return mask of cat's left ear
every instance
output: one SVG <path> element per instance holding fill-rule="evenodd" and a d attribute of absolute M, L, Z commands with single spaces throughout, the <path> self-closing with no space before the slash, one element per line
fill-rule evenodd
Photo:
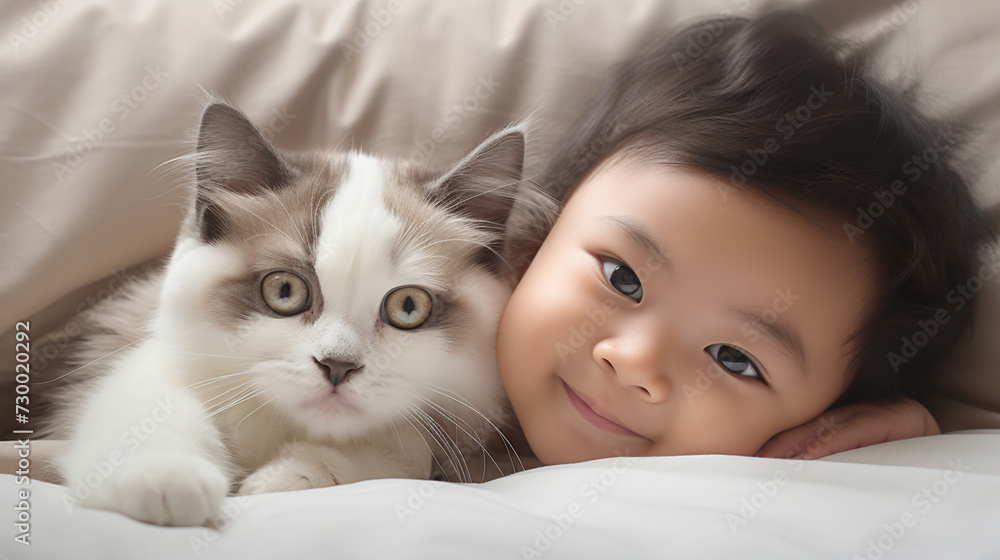
<path fill-rule="evenodd" d="M 263 188 L 278 189 L 287 179 L 287 169 L 273 147 L 254 124 L 239 110 L 223 102 L 213 102 L 203 112 L 199 129 L 196 173 L 199 188 L 216 188 L 242 194 L 250 194 Z"/>
<path fill-rule="evenodd" d="M 509 217 L 523 173 L 525 150 L 525 134 L 523 126 L 516 125 L 500 131 L 489 137 L 432 186 L 432 196 L 439 202 L 455 211 L 502 228 Z"/>
<path fill-rule="evenodd" d="M 290 174 L 288 168 L 274 148 L 251 121 L 239 110 L 221 101 L 214 101 L 202 113 L 195 157 L 197 189 L 194 201 L 193 223 L 199 237 L 206 243 L 216 242 L 231 229 L 231 222 L 225 208 L 225 200 L 232 195 L 254 195 L 271 190 L 279 189 L 287 183 Z"/>

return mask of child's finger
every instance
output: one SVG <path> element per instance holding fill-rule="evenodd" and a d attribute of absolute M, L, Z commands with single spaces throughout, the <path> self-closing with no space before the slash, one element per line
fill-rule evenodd
<path fill-rule="evenodd" d="M 837 453 L 888 441 L 888 435 L 883 431 L 873 431 L 871 426 L 852 424 L 825 440 L 814 440 L 803 447 L 793 458 L 803 460 L 816 459 Z"/>
<path fill-rule="evenodd" d="M 755 455 L 760 457 L 781 458 L 805 458 L 803 454 L 808 453 L 810 458 L 816 458 L 837 452 L 828 449 L 838 449 L 842 446 L 848 445 L 849 437 L 836 437 L 843 432 L 846 426 L 846 420 L 840 420 L 832 414 L 826 414 L 805 424 L 787 430 L 777 435 L 767 442 Z"/>
<path fill-rule="evenodd" d="M 939 434 L 940 430 L 932 416 L 924 406 L 911 399 L 901 399 L 893 402 L 860 403 L 837 408 L 826 413 L 811 421 L 776 435 L 757 452 L 755 456 L 779 458 L 814 459 L 860 447 L 919 436 Z"/>

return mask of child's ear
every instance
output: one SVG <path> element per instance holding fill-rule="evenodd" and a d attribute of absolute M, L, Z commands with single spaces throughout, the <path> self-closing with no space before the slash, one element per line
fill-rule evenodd
<path fill-rule="evenodd" d="M 512 288 L 516 286 L 524 275 L 537 253 L 542 241 L 541 239 L 524 239 L 526 238 L 513 239 L 508 234 L 503 252 L 504 258 L 510 266 L 501 271 L 501 276 Z"/>
<path fill-rule="evenodd" d="M 544 187 L 527 180 L 521 183 L 515 204 L 507 223 L 505 231 L 504 245 L 501 253 L 510 266 L 502 272 L 513 287 L 519 282 L 538 253 L 546 237 L 556 221 L 562 206 Z"/>

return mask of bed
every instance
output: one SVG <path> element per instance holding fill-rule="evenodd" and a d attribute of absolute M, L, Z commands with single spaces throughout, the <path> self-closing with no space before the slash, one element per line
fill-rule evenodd
<path fill-rule="evenodd" d="M 17 323 L 28 320 L 34 369 L 57 358 L 93 303 L 116 292 L 124 279 L 167 255 L 179 226 L 186 176 L 164 162 L 189 151 L 206 88 L 240 105 L 279 144 L 291 148 L 350 147 L 441 162 L 456 160 L 490 132 L 530 113 L 536 118 L 525 172 L 537 175 L 558 140 L 609 69 L 675 24 L 702 15 L 752 16 L 783 7 L 803 7 L 833 32 L 873 51 L 881 71 L 894 78 L 921 77 L 921 98 L 928 112 L 977 127 L 970 171 L 980 200 L 1000 222 L 1000 5 L 984 0 L 839 0 L 530 0 L 491 2 L 316 0 L 106 1 L 20 0 L 0 3 L 0 25 L 6 44 L 0 48 L 0 341 L 0 393 L 6 414 L 13 414 Z M 1000 384 L 991 353 L 1000 334 L 1000 275 L 978 284 L 976 326 L 950 357 L 930 406 L 945 434 L 878 445 L 807 462 L 714 455 L 655 458 L 617 458 L 530 470 L 480 485 L 393 479 L 304 491 L 229 498 L 219 527 L 165 528 L 138 523 L 115 513 L 77 508 L 45 468 L 59 442 L 5 442 L 0 455 L 0 503 L 8 513 L 0 556 L 12 558 L 392 558 L 715 558 L 729 556 L 783 558 L 999 558 L 1000 549 Z M 18 453 L 28 454 L 29 479 L 18 474 Z"/>

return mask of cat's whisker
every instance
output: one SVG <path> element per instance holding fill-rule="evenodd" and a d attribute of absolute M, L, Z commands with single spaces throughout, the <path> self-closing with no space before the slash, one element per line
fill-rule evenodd
<path fill-rule="evenodd" d="M 447 477 L 447 470 L 439 459 L 437 454 L 433 451 L 425 435 L 431 435 L 429 430 L 424 426 L 422 421 L 413 414 L 412 409 L 401 411 L 402 417 L 411 427 L 418 434 L 432 458 L 433 464 L 437 465 L 438 470 Z M 435 445 L 438 445 L 436 438 Z"/>
<path fill-rule="evenodd" d="M 55 378 L 45 381 L 41 381 L 34 383 L 38 385 L 50 383 L 60 380 L 80 370 L 90 366 L 123 350 L 132 346 L 152 336 L 152 333 L 149 334 L 115 350 L 106 354 Z"/>
<path fill-rule="evenodd" d="M 424 222 L 409 222 L 406 229 L 401 236 L 401 241 L 404 246 L 412 245 L 419 249 L 423 247 L 424 240 L 431 235 L 430 227 Z"/>
<path fill-rule="evenodd" d="M 175 171 L 177 170 L 184 171 L 193 166 L 193 161 L 192 163 L 193 155 L 190 153 L 186 153 L 167 160 L 152 168 L 149 173 L 149 175 L 163 167 L 169 167 Z"/>
<path fill-rule="evenodd" d="M 323 214 L 327 204 L 327 199 L 335 194 L 336 190 L 330 189 L 322 193 L 318 198 L 313 200 L 311 206 L 313 212 L 312 227 L 312 238 L 316 243 L 320 238 L 320 223 L 322 222 Z M 328 161 L 329 166 L 333 164 Z"/>
<path fill-rule="evenodd" d="M 234 400 L 238 400 L 250 392 L 257 390 L 253 385 L 251 380 L 246 380 L 222 392 L 207 400 L 202 403 L 210 410 L 217 407 L 224 406 Z M 213 404 L 209 404 L 221 398 L 223 399 Z M 234 395 L 225 396 L 236 391 Z"/>
<path fill-rule="evenodd" d="M 468 467 L 460 448 L 457 444 L 437 422 L 426 412 L 418 408 L 412 410 L 418 417 L 424 419 L 424 424 L 449 458 L 449 460 L 457 470 L 461 482 L 471 482 L 471 473 L 469 473 Z"/>
<path fill-rule="evenodd" d="M 458 242 L 467 243 L 481 247 L 491 252 L 510 269 L 513 270 L 513 268 L 501 254 L 487 244 L 471 239 L 452 238 L 450 239 L 444 239 L 438 240 L 428 245 L 430 247 L 441 243 L 452 242 Z"/>
<path fill-rule="evenodd" d="M 405 446 L 402 440 L 402 438 L 395 424 L 394 420 L 390 418 L 389 422 L 392 429 L 396 436 L 398 442 L 400 446 L 400 448 L 405 450 Z"/>
<path fill-rule="evenodd" d="M 416 253 L 424 253 L 429 246 L 427 241 L 430 237 L 431 233 L 425 224 L 407 224 L 406 235 L 402 236 L 401 241 L 401 245 Z"/>
<path fill-rule="evenodd" d="M 286 214 L 289 218 L 290 223 L 294 227 L 300 238 L 300 243 L 304 244 L 308 242 L 308 238 L 306 237 L 289 210 L 285 204 L 278 195 L 269 191 L 269 195 Z"/>
<path fill-rule="evenodd" d="M 271 237 L 276 235 L 276 234 L 269 232 L 265 232 L 267 233 L 260 233 L 249 237 L 244 240 L 248 243 L 262 237 Z"/>
<path fill-rule="evenodd" d="M 517 180 L 501 184 L 494 188 L 477 193 L 465 199 L 455 201 L 442 207 L 445 210 L 450 213 L 456 212 L 456 209 L 460 207 L 469 201 L 484 195 L 489 194 L 506 189 L 509 189 L 523 181 L 523 179 Z M 512 189 L 515 191 L 507 194 L 508 198 L 514 198 L 516 195 L 516 189 Z"/>
<path fill-rule="evenodd" d="M 247 414 L 238 422 L 233 430 L 234 435 L 237 433 L 240 426 L 247 418 L 256 412 L 276 399 L 278 397 L 272 397 Z"/>
<path fill-rule="evenodd" d="M 490 453 L 484 444 L 485 443 L 468 430 L 475 432 L 475 429 L 467 422 L 457 415 L 448 410 L 442 406 L 430 400 L 423 397 L 417 397 L 423 402 L 431 408 L 437 411 L 445 418 L 450 421 L 470 439 L 477 444 L 484 454 L 502 474 L 506 474 Z M 483 471 L 480 476 L 480 480 L 484 479 L 486 475 L 486 465 L 484 461 L 483 467 Z M 460 422 L 470 429 L 467 430 L 459 424 Z"/>
<path fill-rule="evenodd" d="M 216 376 L 195 382 L 185 387 L 184 390 L 195 390 L 226 381 L 232 381 L 231 377 L 236 377 L 248 374 L 250 370 L 240 372 Z"/>
<path fill-rule="evenodd" d="M 275 225 L 259 215 L 252 210 L 248 207 L 244 207 L 243 210 L 247 212 L 257 218 L 264 223 L 270 226 L 280 233 L 284 237 L 290 242 L 294 245 L 300 245 L 292 237 Z"/>
<path fill-rule="evenodd" d="M 248 393 L 244 393 L 231 402 L 229 404 L 218 409 L 210 412 L 208 416 L 213 417 L 227 411 L 241 404 L 258 396 L 263 393 L 263 391 L 251 388 Z"/>
<path fill-rule="evenodd" d="M 209 417 L 213 417 L 234 407 L 243 402 L 246 398 L 254 395 L 256 390 L 252 387 L 243 387 L 235 394 L 217 402 L 205 405 L 205 410 Z"/>
<path fill-rule="evenodd" d="M 414 424 L 414 421 L 422 425 L 420 421 L 411 412 L 412 408 L 404 410 L 400 413 L 403 420 L 405 420 L 421 439 L 433 461 L 438 467 L 442 473 L 446 472 L 444 468 L 433 451 L 424 434 L 427 430 L 421 430 L 418 426 Z M 395 422 L 391 421 L 391 424 L 396 432 L 401 448 L 405 448 L 399 433 L 395 426 Z"/>
<path fill-rule="evenodd" d="M 525 470 L 523 463 L 516 451 L 516 449 L 503 432 L 492 420 L 477 409 L 466 399 L 454 392 L 446 388 L 433 386 L 411 379 L 411 382 L 423 388 L 464 406 L 476 414 L 483 420 L 488 423 L 493 430 L 499 435 L 503 442 L 508 453 L 508 458 L 512 458 L 516 459 L 522 471 Z"/>
<path fill-rule="evenodd" d="M 454 423 L 456 427 L 466 434 L 466 436 L 478 445 L 480 449 L 501 474 L 506 474 L 503 469 L 490 452 L 485 444 L 487 443 L 485 433 L 482 439 L 475 434 L 476 429 L 470 424 L 456 414 L 448 410 L 441 405 L 423 397 L 418 397 L 429 406 L 436 410 L 446 418 Z M 516 457 L 520 464 L 520 458 L 515 452 L 512 457 L 511 446 L 504 446 L 508 457 L 513 467 L 513 458 Z M 501 438 L 506 439 L 503 433 L 501 432 L 490 422 L 491 425 Z M 458 424 L 460 422 L 469 428 L 467 430 Z M 482 477 L 485 478 L 485 471 L 486 465 L 485 462 L 483 466 L 484 470 Z M 467 405 L 466 406 L 475 411 L 474 407 Z M 522 463 L 521 470 L 524 470 Z M 482 423 L 479 428 L 483 428 Z"/>
<path fill-rule="evenodd" d="M 170 187 L 165 189 L 159 194 L 146 198 L 145 201 L 154 201 L 171 195 L 178 191 L 182 191 L 184 193 L 177 202 L 167 204 L 170 206 L 175 206 L 183 208 L 187 206 L 188 202 L 185 196 L 189 188 L 186 183 L 186 179 L 182 177 L 174 181 Z"/>
<path fill-rule="evenodd" d="M 224 397 L 228 394 L 234 391 L 245 392 L 248 386 L 251 386 L 252 382 L 253 381 L 249 380 L 243 382 L 220 393 L 209 399 L 205 400 L 203 404 L 207 406 L 216 406 L 214 405 L 210 405 L 212 402 Z M 227 402 L 223 400 L 222 402 Z"/>
<path fill-rule="evenodd" d="M 231 359 L 259 359 L 257 360 L 269 359 L 269 356 L 259 355 L 246 355 L 242 356 L 218 354 L 200 353 L 180 350 L 176 353 L 190 356 L 209 357 Z"/>
<path fill-rule="evenodd" d="M 456 414 L 442 406 L 425 397 L 418 395 L 416 398 L 432 409 L 438 412 L 448 420 L 455 424 L 457 428 L 461 430 L 470 438 L 478 442 L 479 439 L 460 425 L 459 422 L 471 430 L 475 431 L 474 427 Z"/>
<path fill-rule="evenodd" d="M 424 263 L 422 262 L 427 261 L 442 260 L 446 262 L 451 262 L 452 258 L 444 255 L 423 255 L 411 261 L 415 264 Z M 445 274 L 434 271 L 427 271 L 428 275 L 433 276 L 443 276 Z"/>
<path fill-rule="evenodd" d="M 440 439 L 438 434 L 434 431 L 432 426 L 427 424 L 426 414 L 417 414 L 421 412 L 418 407 L 410 407 L 405 411 L 408 418 L 413 419 L 424 430 L 421 430 L 410 421 L 410 425 L 421 434 L 422 438 L 427 445 L 427 441 L 422 434 L 427 433 L 434 441 L 435 445 L 445 451 L 448 460 L 451 464 L 453 472 L 460 476 L 461 472 L 457 464 L 453 455 L 449 453 Z M 437 458 L 437 454 L 430 450 L 429 445 L 428 448 L 442 472 L 447 472 L 447 469 L 440 462 Z"/>

